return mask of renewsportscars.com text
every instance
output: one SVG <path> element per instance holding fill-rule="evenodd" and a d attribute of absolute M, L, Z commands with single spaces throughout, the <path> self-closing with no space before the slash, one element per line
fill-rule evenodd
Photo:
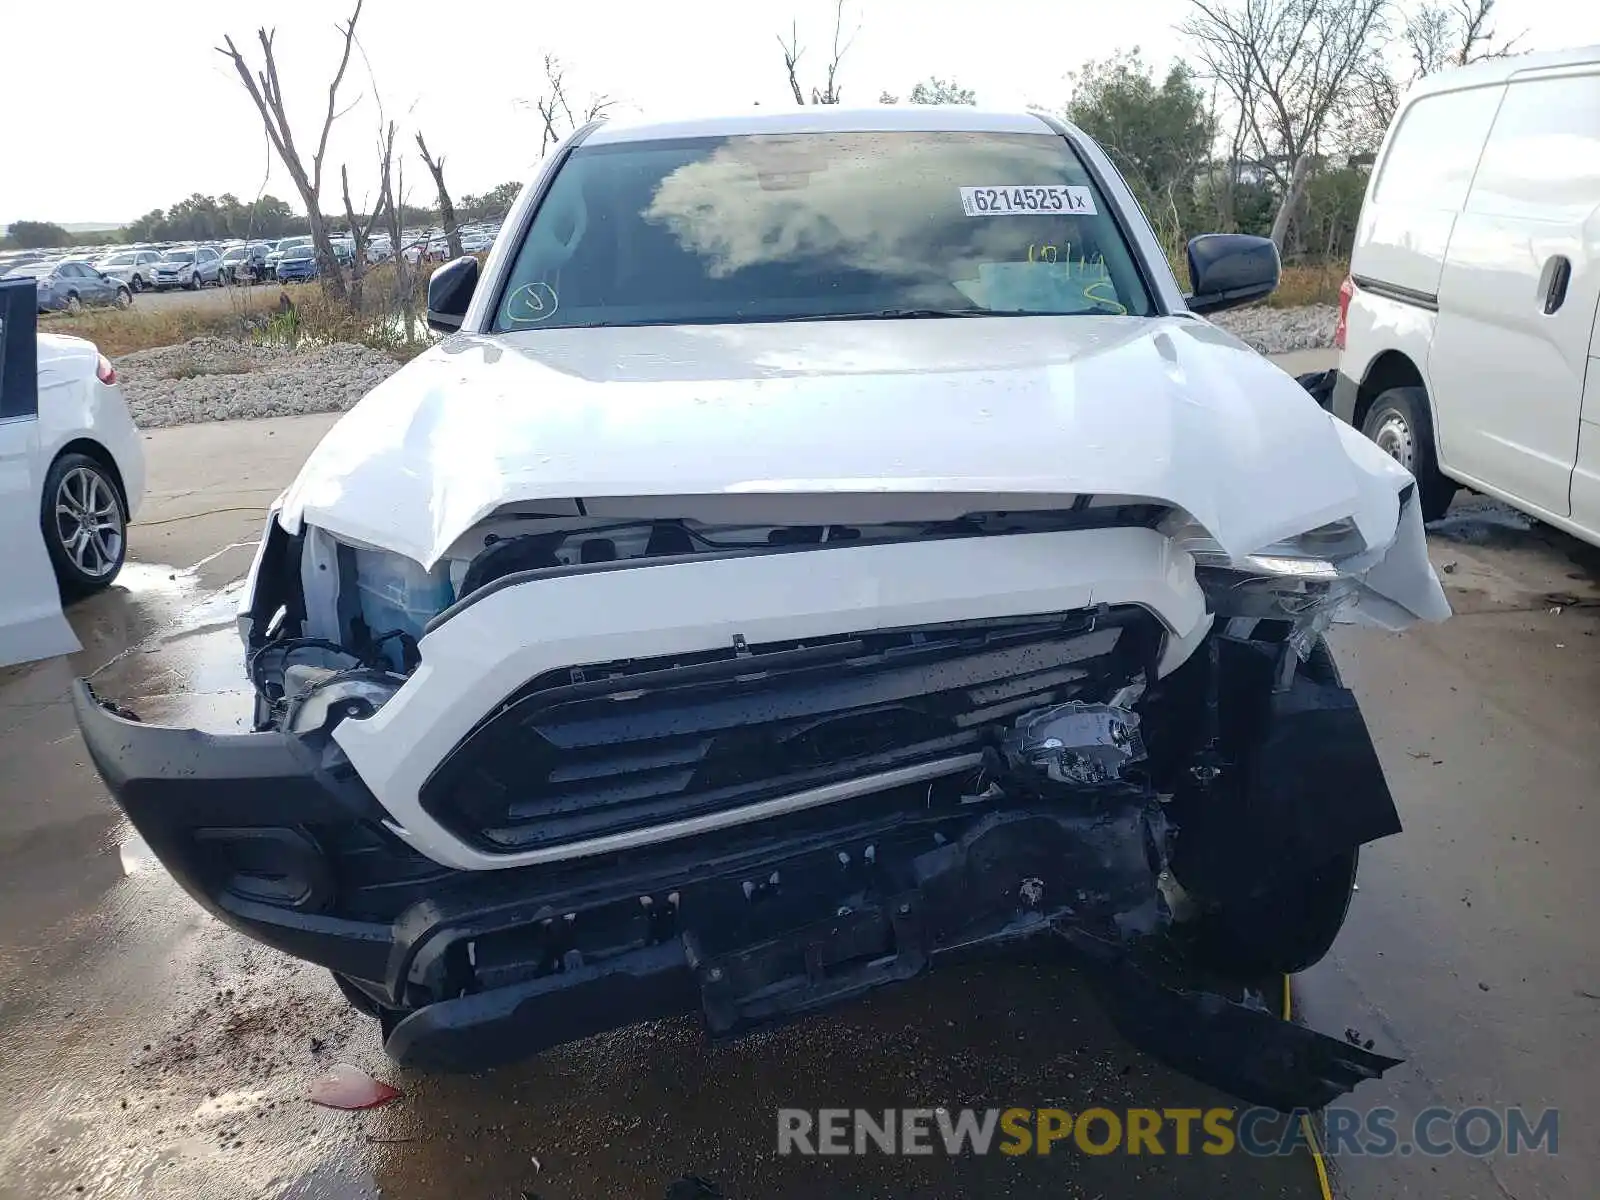
<path fill-rule="evenodd" d="M 1267 1108 L 1089 1108 L 1076 1113 L 1062 1108 L 1017 1108 L 980 1110 L 943 1108 L 778 1110 L 778 1154 L 823 1155 L 986 1155 L 1047 1155 L 1057 1150 L 1095 1155 L 1287 1155 L 1311 1148 L 1300 1113 L 1286 1114 Z M 1322 1148 L 1330 1155 L 1423 1156 L 1541 1153 L 1553 1155 L 1559 1152 L 1559 1111 L 1489 1107 L 1425 1109 L 1406 1121 L 1392 1108 L 1361 1109 L 1332 1107 L 1310 1115 Z"/>

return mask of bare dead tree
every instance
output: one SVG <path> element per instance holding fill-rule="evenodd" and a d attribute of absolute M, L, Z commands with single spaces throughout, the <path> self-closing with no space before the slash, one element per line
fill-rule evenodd
<path fill-rule="evenodd" d="M 443 168 L 445 159 L 442 154 L 436 161 L 429 153 L 421 130 L 416 133 L 416 141 L 425 164 L 433 178 L 436 188 L 441 220 L 451 258 L 459 258 L 463 253 L 459 229 L 452 202 L 446 187 Z"/>
<path fill-rule="evenodd" d="M 1442 70 L 1517 54 L 1525 32 L 1502 40 L 1491 24 L 1496 0 L 1453 0 L 1449 3 L 1423 3 L 1406 12 L 1398 40 L 1398 54 L 1374 54 L 1358 70 L 1344 119 L 1348 129 L 1347 140 L 1353 149 L 1374 151 L 1395 115 L 1406 92 L 1421 79 Z"/>
<path fill-rule="evenodd" d="M 346 298 L 345 286 L 320 205 L 323 162 L 331 126 L 351 105 L 340 111 L 337 107 L 338 91 L 347 68 L 363 0 L 358 0 L 346 25 L 338 28 L 344 40 L 339 66 L 329 86 L 327 107 L 309 172 L 296 145 L 286 112 L 274 50 L 275 31 L 261 26 L 256 33 L 264 56 L 264 68 L 253 72 L 229 35 L 224 35 L 224 46 L 216 49 L 229 59 L 257 108 L 271 143 L 289 173 L 307 211 L 308 222 L 319 264 L 319 275 L 326 293 L 338 301 Z"/>
<path fill-rule="evenodd" d="M 824 88 L 811 87 L 809 95 L 811 104 L 837 105 L 841 102 L 842 87 L 839 81 L 840 64 L 854 42 L 855 32 L 846 37 L 843 34 L 844 0 L 835 0 L 835 13 L 830 56 L 826 69 Z M 798 64 L 805 51 L 799 41 L 797 24 L 792 23 L 790 36 L 787 42 L 780 33 L 777 39 L 782 49 L 788 83 L 797 105 L 803 106 L 807 103 L 806 94 L 798 79 Z"/>
<path fill-rule="evenodd" d="M 373 232 L 384 215 L 390 196 L 390 178 L 396 127 L 391 121 L 378 141 L 380 180 L 377 199 L 364 223 L 358 220 L 350 195 L 347 167 L 341 165 L 342 196 L 353 243 L 354 256 L 352 261 L 349 298 L 352 308 L 359 314 L 362 310 L 362 283 L 367 263 L 367 249 Z"/>
<path fill-rule="evenodd" d="M 1390 0 L 1191 0 L 1194 10 L 1179 29 L 1194 42 L 1207 69 L 1240 104 L 1259 163 L 1277 182 L 1280 198 L 1271 233 L 1280 250 L 1300 204 L 1315 153 L 1337 107 L 1348 94 L 1358 69 L 1382 42 Z"/>
<path fill-rule="evenodd" d="M 544 60 L 546 90 L 531 103 L 542 121 L 541 158 L 553 146 L 578 128 L 607 114 L 618 102 L 605 93 L 591 93 L 587 101 L 575 108 L 570 98 L 565 66 L 558 57 L 546 53 Z M 526 106 L 528 102 L 518 101 Z"/>

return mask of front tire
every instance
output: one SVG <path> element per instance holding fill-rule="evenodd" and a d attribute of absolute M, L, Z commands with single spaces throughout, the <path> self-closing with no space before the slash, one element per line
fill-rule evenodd
<path fill-rule="evenodd" d="M 1377 395 L 1363 422 L 1362 433 L 1413 474 L 1416 480 L 1423 519 L 1428 522 L 1442 517 L 1448 509 L 1458 486 L 1439 470 L 1431 415 L 1425 390 L 1420 387 L 1396 387 Z"/>
<path fill-rule="evenodd" d="M 65 311 L 71 315 L 76 315 L 82 312 L 82 303 L 79 296 L 75 291 L 68 294 L 65 303 Z"/>
<path fill-rule="evenodd" d="M 202 280 L 198 271 L 195 271 L 184 285 L 187 290 L 194 291 L 199 289 L 202 285 Z"/>
<path fill-rule="evenodd" d="M 142 292 L 145 289 L 146 285 L 142 278 L 143 277 L 136 273 L 132 275 L 130 283 L 131 289 L 135 294 Z"/>
<path fill-rule="evenodd" d="M 1335 855 L 1289 879 L 1276 879 L 1244 897 L 1214 910 L 1201 919 L 1198 928 L 1200 950 L 1207 964 L 1241 978 L 1300 973 L 1324 959 L 1343 927 L 1354 891 L 1359 860 L 1359 847 Z"/>
<path fill-rule="evenodd" d="M 132 290 L 126 287 L 122 287 L 117 290 L 116 301 L 116 306 L 120 309 L 126 310 L 132 306 L 133 300 Z"/>
<path fill-rule="evenodd" d="M 126 558 L 127 514 L 121 493 L 110 470 L 99 460 L 76 452 L 63 454 L 53 462 L 47 474 L 41 504 L 41 528 L 63 595 L 81 596 L 106 588 L 121 570 Z"/>

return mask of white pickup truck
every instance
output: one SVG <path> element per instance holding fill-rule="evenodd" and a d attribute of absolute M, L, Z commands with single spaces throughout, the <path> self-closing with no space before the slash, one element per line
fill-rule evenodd
<path fill-rule="evenodd" d="M 241 613 L 256 731 L 224 737 L 133 722 L 80 685 L 75 698 L 89 752 L 134 825 L 199 902 L 248 935 L 332 970 L 352 1002 L 379 1018 L 390 1054 L 419 1067 L 471 1069 L 653 1016 L 697 1010 L 718 1036 L 761 1027 L 920 973 L 948 954 L 1042 938 L 1076 949 L 1129 1032 L 1190 1070 L 1260 1103 L 1320 1105 L 1394 1061 L 1142 967 L 1180 944 L 1206 970 L 1257 982 L 1320 959 L 1344 920 L 1360 845 L 1400 826 L 1361 714 L 1321 639 L 1336 616 L 1396 629 L 1449 614 L 1426 553 L 1413 479 L 1375 446 L 1325 413 L 1286 375 L 1199 315 L 1266 296 L 1278 280 L 1277 253 L 1262 239 L 1214 234 L 1190 245 L 1193 294 L 1181 293 L 1138 206 L 1100 148 L 1046 115 L 882 106 L 579 129 L 515 204 L 486 263 L 464 256 L 433 275 L 428 320 L 452 335 L 374 390 L 334 427 L 269 514 Z"/>

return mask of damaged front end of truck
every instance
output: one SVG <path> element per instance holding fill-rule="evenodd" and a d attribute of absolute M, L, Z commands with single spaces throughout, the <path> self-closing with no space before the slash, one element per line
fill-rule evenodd
<path fill-rule="evenodd" d="M 500 507 L 461 530 L 430 566 L 275 510 L 257 556 L 241 621 L 257 703 L 254 731 L 228 735 L 149 726 L 80 683 L 74 696 L 86 743 L 112 794 L 175 877 L 208 910 L 251 937 L 332 970 L 351 1001 L 377 1017 L 396 1060 L 434 1069 L 473 1069 L 632 1022 L 696 1011 L 717 1037 L 765 1027 L 919 974 L 942 957 L 1035 939 L 1070 951 L 1136 1042 L 1247 1100 L 1286 1107 L 1323 1105 L 1394 1061 L 1283 1021 L 1249 997 L 1261 981 L 1319 959 L 1341 924 L 1359 846 L 1400 828 L 1367 728 L 1321 637 L 1340 616 L 1395 627 L 1448 612 L 1423 552 L 1421 522 L 1404 476 L 1373 463 L 1373 509 L 1240 556 L 1172 502 L 1128 496 L 1077 496 L 1010 507 L 975 499 L 773 498 L 740 509 L 766 509 L 763 524 L 731 524 L 712 501 L 660 497 Z"/>

